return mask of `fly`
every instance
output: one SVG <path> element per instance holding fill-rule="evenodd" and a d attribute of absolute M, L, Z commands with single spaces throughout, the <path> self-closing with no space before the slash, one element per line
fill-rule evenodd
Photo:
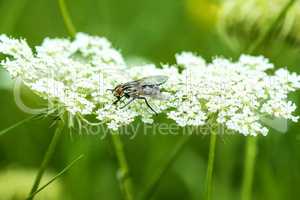
<path fill-rule="evenodd" d="M 124 98 L 126 98 L 130 100 L 124 105 L 120 108 L 124 108 L 137 99 L 141 99 L 145 101 L 146 105 L 155 113 L 157 114 L 157 112 L 152 108 L 148 102 L 147 97 L 151 97 L 156 98 L 161 96 L 161 94 L 159 86 L 166 82 L 168 78 L 167 76 L 159 75 L 155 76 L 150 76 L 146 77 L 133 81 L 122 84 L 117 85 L 114 89 L 111 90 L 113 94 L 117 99 L 112 104 L 116 104 Z"/>

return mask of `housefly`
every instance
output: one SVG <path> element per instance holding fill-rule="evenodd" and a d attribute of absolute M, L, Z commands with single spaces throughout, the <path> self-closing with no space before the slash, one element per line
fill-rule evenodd
<path fill-rule="evenodd" d="M 113 94 L 117 99 L 112 104 L 116 104 L 124 98 L 126 98 L 130 100 L 124 105 L 120 108 L 123 108 L 127 106 L 135 100 L 138 99 L 144 100 L 146 104 L 153 112 L 157 114 L 157 112 L 152 108 L 148 102 L 147 97 L 151 97 L 156 98 L 160 97 L 161 94 L 159 86 L 166 82 L 168 78 L 167 76 L 159 75 L 155 76 L 150 76 L 146 77 L 133 81 L 122 84 L 117 85 L 114 89 L 111 90 Z"/>

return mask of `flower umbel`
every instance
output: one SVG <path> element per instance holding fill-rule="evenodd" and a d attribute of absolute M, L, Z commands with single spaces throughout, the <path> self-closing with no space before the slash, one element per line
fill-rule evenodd
<path fill-rule="evenodd" d="M 125 81 L 124 75 L 120 76 L 125 66 L 123 58 L 119 52 L 111 47 L 111 43 L 104 38 L 86 35 L 82 33 L 78 33 L 73 41 L 66 39 L 52 39 L 46 38 L 41 46 L 36 47 L 36 53 L 33 53 L 25 40 L 18 40 L 10 38 L 4 35 L 0 35 L 0 53 L 10 56 L 1 63 L 14 79 L 21 79 L 25 85 L 32 89 L 38 95 L 49 102 L 48 106 L 52 106 L 48 110 L 51 110 L 63 107 L 65 111 L 69 113 L 73 116 L 79 116 L 92 115 L 98 113 L 98 110 L 104 108 L 106 104 L 111 102 L 113 97 L 106 90 L 113 87 L 119 81 Z M 123 121 L 118 122 L 123 124 Z"/>
<path fill-rule="evenodd" d="M 78 33 L 73 41 L 66 39 L 45 39 L 41 46 L 36 47 L 36 54 L 31 50 L 25 40 L 15 40 L 4 35 L 0 35 L 0 52 L 9 56 L 1 63 L 14 79 L 20 79 L 37 94 L 49 102 L 50 110 L 59 110 L 61 114 L 67 112 L 71 123 L 73 116 L 90 124 L 88 120 L 93 116 L 93 121 L 105 124 L 108 128 L 116 130 L 121 126 L 131 124 L 139 115 L 144 123 L 153 123 L 153 112 L 144 104 L 137 100 L 128 106 L 122 109 L 111 103 L 116 99 L 108 89 L 113 89 L 116 85 L 149 76 L 158 75 L 168 75 L 168 81 L 160 86 L 162 95 L 160 98 L 148 98 L 149 102 L 158 113 L 165 113 L 167 117 L 173 120 L 180 126 L 222 125 L 226 130 L 247 135 L 267 134 L 268 130 L 260 120 L 265 117 L 274 117 L 297 121 L 298 117 L 293 115 L 297 105 L 287 99 L 289 93 L 300 88 L 300 76 L 285 69 L 279 69 L 272 75 L 271 71 L 275 67 L 267 59 L 261 56 L 255 56 L 242 55 L 236 62 L 223 58 L 214 58 L 211 63 L 206 63 L 204 59 L 190 52 L 185 52 L 176 55 L 176 65 L 163 65 L 160 69 L 152 64 L 131 67 L 127 66 L 121 54 L 111 46 L 110 42 L 104 38 Z"/>
<path fill-rule="evenodd" d="M 199 126 L 207 124 L 208 119 L 212 119 L 209 123 L 216 123 L 232 131 L 247 135 L 267 134 L 268 129 L 261 124 L 261 117 L 278 117 L 297 121 L 298 117 L 292 115 L 296 108 L 295 104 L 287 100 L 287 96 L 289 92 L 294 91 L 300 87 L 300 76 L 294 73 L 291 73 L 284 69 L 277 70 L 274 75 L 268 75 L 266 71 L 273 68 L 273 65 L 265 58 L 261 56 L 257 57 L 242 55 L 236 63 L 223 58 L 216 58 L 209 64 L 205 64 L 202 58 L 191 54 L 184 53 L 176 56 L 177 63 L 185 67 L 184 71 L 176 78 L 181 81 L 177 86 L 176 90 L 168 103 L 172 109 L 167 113 L 169 118 L 173 119 L 181 126 Z"/>

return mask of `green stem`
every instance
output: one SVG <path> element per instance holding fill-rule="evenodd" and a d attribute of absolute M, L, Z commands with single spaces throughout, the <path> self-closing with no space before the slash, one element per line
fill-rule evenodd
<path fill-rule="evenodd" d="M 256 154 L 257 149 L 256 148 L 257 138 L 252 136 L 249 136 L 247 139 L 246 150 L 245 154 L 246 154 L 244 162 L 244 176 L 242 185 L 242 189 L 241 200 L 251 200 L 252 183 L 253 181 L 254 169 Z"/>
<path fill-rule="evenodd" d="M 69 13 L 64 0 L 58 0 L 58 2 L 61 14 L 63 18 L 64 22 L 65 25 L 68 32 L 71 37 L 74 37 L 76 33 L 76 31 L 75 26 L 74 26 Z"/>
<path fill-rule="evenodd" d="M 53 155 L 59 139 L 61 135 L 64 125 L 62 121 L 60 121 L 53 136 L 51 141 L 45 154 L 41 165 L 38 172 L 31 190 L 29 195 L 27 199 L 29 200 L 33 200 L 34 196 L 32 196 L 37 190 L 38 188 L 43 175 L 48 166 L 49 163 Z"/>
<path fill-rule="evenodd" d="M 252 53 L 259 48 L 266 39 L 270 37 L 272 33 L 281 21 L 286 15 L 288 11 L 296 1 L 297 0 L 290 0 L 282 9 L 279 13 L 277 17 L 270 23 L 270 25 L 263 34 L 261 34 L 259 38 L 253 43 L 248 50 L 249 53 Z"/>
<path fill-rule="evenodd" d="M 83 155 L 81 155 L 78 157 L 69 164 L 62 170 L 50 180 L 45 184 L 42 186 L 28 197 L 27 200 L 34 197 L 34 196 L 40 192 L 50 184 L 55 181 L 55 180 L 61 176 L 66 172 L 78 161 L 83 158 Z"/>
<path fill-rule="evenodd" d="M 190 135 L 186 136 L 182 136 L 177 143 L 170 153 L 169 152 L 167 160 L 163 163 L 161 168 L 159 168 L 157 172 L 153 177 L 154 177 L 150 182 L 150 183 L 145 191 L 146 192 L 143 192 L 141 196 L 141 200 L 147 200 L 152 198 L 156 191 L 162 179 L 168 170 L 172 165 L 175 161 L 178 156 L 188 142 L 190 138 Z"/>
<path fill-rule="evenodd" d="M 0 136 L 8 132 L 21 125 L 35 118 L 37 116 L 35 115 L 31 116 L 30 116 L 20 121 L 5 129 L 1 131 L 0 132 Z"/>
<path fill-rule="evenodd" d="M 213 173 L 214 161 L 216 145 L 217 135 L 218 134 L 212 133 L 210 135 L 209 155 L 208 160 L 207 172 L 206 179 L 206 199 L 209 200 L 210 200 L 212 196 Z"/>
<path fill-rule="evenodd" d="M 244 200 L 250 200 L 251 198 L 252 184 L 253 180 L 254 170 L 256 151 L 257 139 L 254 137 L 248 137 L 247 139 L 247 143 L 245 152 L 244 173 L 243 181 L 242 186 L 242 190 L 241 199 Z M 256 51 L 268 37 L 270 37 L 272 33 L 281 21 L 286 15 L 289 10 L 296 1 L 297 0 L 291 0 L 287 2 L 287 3 L 282 9 L 279 13 L 278 15 L 262 35 L 257 39 L 249 49 L 248 51 L 250 54 Z"/>
<path fill-rule="evenodd" d="M 111 135 L 112 141 L 114 148 L 115 152 L 119 165 L 118 177 L 121 189 L 122 192 L 125 200 L 131 200 L 133 199 L 132 184 L 131 178 L 129 173 L 129 169 L 127 161 L 125 155 L 123 144 L 120 137 L 118 133 L 112 133 Z"/>

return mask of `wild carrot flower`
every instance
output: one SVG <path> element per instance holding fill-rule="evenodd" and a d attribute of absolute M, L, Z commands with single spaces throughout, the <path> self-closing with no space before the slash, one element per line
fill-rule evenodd
<path fill-rule="evenodd" d="M 66 112 L 73 117 L 81 117 L 87 115 L 94 115 L 107 107 L 107 103 L 111 104 L 113 96 L 106 90 L 114 87 L 117 82 L 128 80 L 122 77 L 120 71 L 126 67 L 125 63 L 120 53 L 112 47 L 109 41 L 104 38 L 90 36 L 82 33 L 78 33 L 73 41 L 66 39 L 52 39 L 46 38 L 43 43 L 35 48 L 35 52 L 33 52 L 24 39 L 19 40 L 10 38 L 5 35 L 0 35 L 0 52 L 8 56 L 1 64 L 9 73 L 15 79 L 21 79 L 25 85 L 32 89 L 37 94 L 49 102 L 48 106 L 50 106 L 49 110 L 57 110 L 62 108 L 62 112 Z M 122 124 L 126 121 L 119 117 L 115 119 L 116 123 Z M 132 116 L 132 114 L 125 110 L 127 116 Z M 112 106 L 112 112 L 116 112 Z M 98 116 L 101 120 L 101 115 Z"/>
<path fill-rule="evenodd" d="M 216 123 L 223 126 L 228 130 L 240 133 L 244 135 L 254 135 L 261 134 L 266 135 L 268 130 L 261 122 L 261 118 L 266 116 L 273 117 L 278 117 L 297 121 L 298 117 L 292 115 L 296 108 L 295 104 L 287 100 L 287 94 L 300 88 L 300 76 L 283 69 L 276 70 L 274 75 L 268 75 L 266 71 L 272 69 L 273 65 L 265 58 L 261 56 L 257 57 L 242 55 L 236 63 L 223 58 L 215 58 L 210 64 L 206 64 L 202 58 L 190 53 L 184 53 L 176 56 L 177 63 L 184 66 L 184 70 L 177 78 L 180 82 L 168 103 L 171 108 L 167 113 L 168 117 L 176 121 L 181 126 L 200 126 L 208 123 Z"/>
<path fill-rule="evenodd" d="M 0 35 L 0 52 L 8 56 L 1 64 L 9 73 L 15 79 L 21 79 L 23 83 L 44 99 L 48 101 L 49 112 L 61 115 L 67 112 L 69 123 L 69 128 L 73 126 L 76 121 L 80 127 L 85 122 L 91 125 L 105 124 L 110 129 L 116 130 L 121 126 L 130 124 L 137 116 L 141 116 L 143 121 L 147 123 L 153 123 L 152 117 L 153 113 L 142 103 L 135 102 L 126 108 L 120 110 L 120 105 L 113 105 L 115 98 L 109 89 L 113 89 L 116 85 L 130 81 L 150 75 L 152 70 L 158 75 L 165 72 L 153 66 L 137 67 L 130 69 L 126 64 L 121 54 L 116 49 L 112 48 L 110 42 L 104 38 L 78 33 L 73 41 L 66 39 L 54 39 L 46 38 L 41 45 L 36 47 L 34 53 L 24 39 L 19 40 L 10 38 L 5 35 Z M 160 104 L 158 104 L 157 113 L 161 110 Z M 88 122 L 92 115 L 92 121 L 97 123 Z M 178 71 L 174 67 L 173 71 Z"/>
<path fill-rule="evenodd" d="M 176 65 L 163 65 L 159 68 L 152 64 L 131 67 L 127 66 L 122 56 L 106 39 L 87 35 L 79 32 L 73 41 L 66 39 L 45 39 L 41 46 L 36 47 L 36 52 L 33 52 L 24 40 L 15 40 L 4 35 L 0 35 L 0 52 L 9 56 L 1 63 L 14 79 L 20 79 L 37 94 L 49 102 L 50 110 L 60 113 L 68 113 L 71 127 L 75 118 L 81 125 L 81 121 L 93 124 L 86 119 L 93 115 L 93 120 L 106 125 L 109 129 L 117 130 L 120 126 L 127 125 L 134 121 L 139 115 L 144 123 L 153 123 L 153 113 L 143 102 L 135 101 L 125 108 L 120 109 L 120 105 L 113 105 L 115 98 L 109 89 L 113 89 L 116 85 L 130 81 L 153 75 L 168 75 L 168 81 L 161 86 L 161 95 L 156 98 L 148 98 L 149 102 L 158 113 L 165 113 L 168 118 L 175 120 L 179 126 L 201 126 L 209 124 L 223 125 L 227 130 L 247 135 L 267 134 L 268 130 L 261 122 L 261 117 L 276 117 L 297 121 L 298 117 L 292 114 L 296 108 L 294 103 L 287 100 L 288 94 L 300 88 L 300 77 L 296 74 L 283 69 L 276 70 L 274 74 L 270 75 L 274 67 L 267 59 L 261 56 L 256 57 L 243 55 L 236 62 L 223 58 L 216 58 L 210 63 L 206 63 L 204 59 L 187 51 L 176 55 Z M 121 106 L 126 102 L 120 102 Z"/>

